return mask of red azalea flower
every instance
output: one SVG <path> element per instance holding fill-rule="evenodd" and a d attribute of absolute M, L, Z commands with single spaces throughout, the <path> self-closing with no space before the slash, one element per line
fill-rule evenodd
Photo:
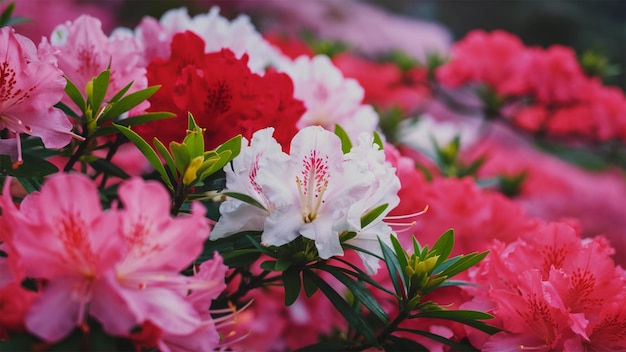
<path fill-rule="evenodd" d="M 171 45 L 172 56 L 168 59 L 155 59 L 149 64 L 147 73 L 149 85 L 162 85 L 161 89 L 150 99 L 152 111 L 170 111 L 177 114 L 176 118 L 149 123 L 138 127 L 137 132 L 149 141 L 155 136 L 167 145 L 171 141 L 180 141 L 184 138 L 188 112 L 192 113 L 200 126 L 206 128 L 205 141 L 207 148 L 214 148 L 236 135 L 240 134 L 249 139 L 256 130 L 271 126 L 276 129 L 275 138 L 285 147 L 297 132 L 296 123 L 305 111 L 303 103 L 293 97 L 293 83 L 287 75 L 270 70 L 262 76 L 251 72 L 247 65 L 247 54 L 238 60 L 230 49 L 204 54 L 204 41 L 190 31 L 174 35 Z"/>

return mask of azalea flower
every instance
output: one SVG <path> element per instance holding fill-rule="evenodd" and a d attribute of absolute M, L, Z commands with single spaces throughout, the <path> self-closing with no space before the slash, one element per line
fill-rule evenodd
<path fill-rule="evenodd" d="M 276 126 L 276 139 L 285 147 L 297 132 L 296 123 L 305 111 L 303 103 L 293 97 L 293 84 L 287 75 L 270 70 L 262 76 L 252 72 L 247 65 L 248 56 L 244 55 L 239 59 L 228 49 L 206 54 L 204 41 L 194 33 L 188 31 L 174 36 L 172 40 L 172 54 L 170 58 L 153 60 L 148 67 L 148 80 L 151 85 L 162 85 L 161 89 L 150 99 L 153 111 L 168 111 L 178 114 L 174 118 L 141 125 L 136 129 L 145 139 L 151 141 L 155 136 L 167 145 L 171 141 L 178 141 L 184 138 L 188 112 L 192 113 L 201 127 L 205 128 L 205 145 L 209 148 L 214 148 L 238 134 L 250 139 L 257 130 L 271 126 Z"/>
<path fill-rule="evenodd" d="M 206 44 L 204 53 L 218 52 L 224 49 L 230 49 L 239 60 L 245 55 L 249 56 L 248 66 L 252 72 L 261 74 L 271 65 L 283 57 L 278 50 L 274 49 L 256 30 L 249 17 L 245 15 L 240 15 L 231 21 L 220 15 L 220 7 L 212 6 L 209 12 L 190 17 L 186 8 L 173 9 L 166 12 L 159 21 L 150 17 L 146 17 L 135 30 L 135 34 L 144 48 L 146 63 L 156 58 L 166 58 L 170 56 L 171 52 L 169 43 L 175 34 L 190 31 L 201 37 Z"/>
<path fill-rule="evenodd" d="M 61 110 L 54 108 L 54 104 L 60 101 L 64 95 L 65 80 L 61 71 L 57 68 L 54 56 L 41 45 L 38 50 L 31 40 L 18 34 L 10 27 L 2 27 L 0 31 L 0 55 L 3 59 L 0 69 L 0 130 L 6 129 L 16 136 L 17 150 L 4 143 L 0 143 L 0 153 L 14 155 L 20 163 L 22 158 L 19 134 L 26 134 L 39 137 L 47 148 L 60 148 L 66 146 L 73 137 L 81 138 L 72 133 L 72 124 Z"/>
<path fill-rule="evenodd" d="M 244 144 L 241 155 L 233 161 L 233 170 L 226 168 L 228 192 L 242 193 L 254 199 L 264 209 L 257 208 L 240 200 L 228 198 L 220 207 L 221 217 L 214 228 L 212 238 L 219 238 L 244 230 L 263 231 L 262 242 L 268 245 L 280 246 L 292 241 L 301 235 L 314 241 L 320 257 L 326 259 L 336 255 L 343 255 L 340 239 L 341 233 L 353 231 L 358 235 L 349 241 L 364 245 L 375 252 L 380 250 L 376 236 L 389 236 L 392 232 L 391 228 L 382 222 L 382 218 L 399 202 L 397 195 L 399 183 L 394 170 L 384 159 L 384 153 L 373 141 L 373 137 L 362 137 L 350 153 L 343 155 L 340 138 L 317 125 L 301 129 L 291 142 L 289 155 L 285 154 L 271 137 L 272 129 L 256 132 L 249 147 Z M 363 229 L 360 220 L 365 213 L 386 203 L 386 208 L 374 221 Z M 374 271 L 376 266 L 372 257 L 364 261 L 369 270 Z"/>
<path fill-rule="evenodd" d="M 254 133 L 249 146 L 247 139 L 242 138 L 241 152 L 232 162 L 232 167 L 224 167 L 228 192 L 234 192 L 248 195 L 262 206 L 262 208 L 233 198 L 229 198 L 219 206 L 223 219 L 216 223 L 211 233 L 211 239 L 221 238 L 227 235 L 245 231 L 262 231 L 266 217 L 276 208 L 267 198 L 258 180 L 258 174 L 260 166 L 267 167 L 274 165 L 280 165 L 288 160 L 289 156 L 283 152 L 280 146 L 272 136 L 274 128 L 266 128 Z"/>
<path fill-rule="evenodd" d="M 623 330 L 626 325 L 626 313 L 623 302 L 626 291 L 626 277 L 623 270 L 615 265 L 609 256 L 614 252 L 601 237 L 581 240 L 579 231 L 563 223 L 552 223 L 541 226 L 533 237 L 516 241 L 507 246 L 501 244 L 491 247 L 492 254 L 474 270 L 474 282 L 484 287 L 484 291 L 478 290 L 478 297 L 486 295 L 495 305 L 492 313 L 501 320 L 500 324 L 504 331 L 491 336 L 481 348 L 486 351 L 513 350 L 522 346 L 527 349 L 542 350 L 612 350 L 625 348 Z M 610 339 L 605 331 L 616 332 Z M 610 312 L 606 307 L 613 307 Z"/>
<path fill-rule="evenodd" d="M 301 56 L 293 61 L 284 61 L 279 64 L 278 69 L 288 74 L 294 82 L 294 97 L 303 101 L 307 109 L 298 122 L 297 127 L 301 129 L 307 126 L 321 126 L 332 132 L 337 124 L 342 126 L 352 139 L 356 139 L 362 132 L 371 133 L 377 128 L 379 118 L 372 106 L 363 104 L 364 90 L 355 79 L 345 78 L 339 69 L 333 65 L 329 57 L 322 55 L 318 55 L 312 58 Z"/>
<path fill-rule="evenodd" d="M 200 337 L 214 334 L 215 326 L 203 310 L 223 287 L 223 270 L 215 268 L 198 277 L 187 277 L 179 274 L 199 255 L 210 230 L 204 209 L 199 203 L 193 203 L 191 215 L 175 218 L 169 217 L 171 199 L 163 186 L 155 182 L 132 179 L 119 186 L 120 198 L 125 208 L 102 211 L 98 192 L 94 182 L 84 176 L 76 174 L 56 174 L 46 182 L 39 193 L 31 194 L 24 199 L 19 210 L 14 207 L 6 185 L 1 199 L 2 219 L 9 224 L 9 243 L 23 266 L 27 277 L 47 280 L 40 297 L 34 301 L 26 317 L 26 325 L 29 331 L 50 342 L 56 342 L 68 335 L 74 328 L 84 326 L 88 315 L 96 318 L 109 334 L 126 337 L 135 328 L 148 322 L 162 331 L 163 336 L 193 335 Z M 193 296 L 187 296 L 191 289 Z"/>
<path fill-rule="evenodd" d="M 108 38 L 102 30 L 101 23 L 99 19 L 86 15 L 82 15 L 73 22 L 69 21 L 56 27 L 50 37 L 50 45 L 44 39 L 44 44 L 49 45 L 56 51 L 59 67 L 70 81 L 74 83 L 79 90 L 83 91 L 89 81 L 108 68 L 112 71 L 106 97 L 109 99 L 131 82 L 134 83 L 128 91 L 130 93 L 143 89 L 147 87 L 146 70 L 140 61 L 141 53 L 138 42 L 133 38 L 120 35 L 115 35 Z M 133 114 L 139 113 L 147 108 L 149 104 L 145 102 L 131 110 Z M 63 102 L 70 106 L 74 106 L 69 97 L 65 97 Z"/>

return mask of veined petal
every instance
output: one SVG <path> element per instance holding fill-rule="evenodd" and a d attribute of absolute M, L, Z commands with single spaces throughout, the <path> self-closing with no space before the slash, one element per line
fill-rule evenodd
<path fill-rule="evenodd" d="M 147 182 L 137 178 L 126 182 L 119 187 L 120 197 L 125 206 L 125 212 L 123 216 L 123 234 L 126 246 L 126 256 L 124 261 L 117 269 L 123 273 L 130 273 L 135 271 L 166 270 L 180 271 L 190 264 L 201 252 L 203 242 L 209 237 L 210 229 L 207 220 L 204 216 L 205 208 L 199 203 L 192 204 L 192 214 L 188 216 L 181 216 L 173 219 L 169 214 L 170 200 L 163 186 L 155 182 Z"/>
<path fill-rule="evenodd" d="M 25 320 L 28 330 L 48 342 L 55 342 L 60 340 L 69 335 L 74 328 L 81 323 L 84 317 L 79 316 L 82 307 L 88 303 L 72 292 L 73 287 L 83 284 L 75 278 L 64 278 L 55 280 L 50 282 L 40 297 L 33 304 Z"/>

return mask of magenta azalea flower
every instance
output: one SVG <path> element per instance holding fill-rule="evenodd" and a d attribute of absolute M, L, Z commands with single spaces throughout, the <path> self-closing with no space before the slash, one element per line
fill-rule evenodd
<path fill-rule="evenodd" d="M 68 144 L 72 138 L 72 125 L 62 111 L 53 107 L 64 95 L 65 80 L 61 72 L 56 66 L 56 62 L 53 56 L 41 48 L 37 49 L 32 41 L 27 38 L 15 33 L 13 29 L 9 27 L 0 28 L 0 55 L 3 59 L 0 65 L 0 130 L 6 129 L 17 135 L 17 160 L 21 160 L 19 134 L 27 134 L 40 137 L 47 148 L 60 148 Z M 0 154 L 14 154 L 4 142 L 0 147 Z"/>

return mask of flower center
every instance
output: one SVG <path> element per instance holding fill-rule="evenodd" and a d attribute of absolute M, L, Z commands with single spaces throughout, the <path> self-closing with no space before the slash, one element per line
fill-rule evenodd
<path fill-rule="evenodd" d="M 302 219 L 305 223 L 309 223 L 316 219 L 321 205 L 325 202 L 323 198 L 325 192 L 328 186 L 329 179 L 328 168 L 328 156 L 320 156 L 317 150 L 313 150 L 302 160 L 302 170 L 300 175 L 296 177 L 301 206 Z"/>

